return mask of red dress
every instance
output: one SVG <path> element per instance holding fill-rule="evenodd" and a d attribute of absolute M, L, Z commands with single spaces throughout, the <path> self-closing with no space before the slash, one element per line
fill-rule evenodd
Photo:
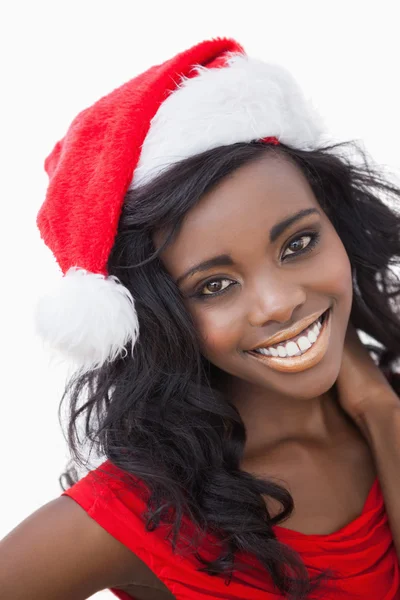
<path fill-rule="evenodd" d="M 164 538 L 169 530 L 165 523 L 152 532 L 147 532 L 140 516 L 147 507 L 139 488 L 132 489 L 112 476 L 124 473 L 106 460 L 100 467 L 90 472 L 69 489 L 61 494 L 72 498 L 102 527 L 139 557 L 165 585 L 178 600 L 278 600 L 284 598 L 277 591 L 266 572 L 254 557 L 240 555 L 240 559 L 252 568 L 243 570 L 236 570 L 228 586 L 223 576 L 212 576 L 197 571 L 198 561 L 191 555 L 181 556 L 172 552 L 170 542 Z M 338 531 L 328 535 L 307 535 L 278 526 L 274 528 L 279 540 L 299 551 L 312 576 L 324 568 L 334 569 L 340 575 L 329 583 L 329 591 L 317 596 L 327 600 L 400 600 L 400 587 L 399 564 L 393 543 L 379 482 L 376 478 L 360 516 Z M 218 557 L 220 548 L 215 545 L 215 539 L 211 535 L 206 537 L 201 548 L 201 555 L 207 559 Z M 132 600 L 132 596 L 111 587 L 111 592 L 121 600 Z M 190 534 L 190 524 L 186 521 L 184 525 L 186 534 Z"/>

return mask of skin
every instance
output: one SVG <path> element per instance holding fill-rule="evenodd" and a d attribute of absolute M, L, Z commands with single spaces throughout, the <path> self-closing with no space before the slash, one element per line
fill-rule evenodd
<path fill-rule="evenodd" d="M 317 502 L 326 501 L 317 490 L 315 481 L 326 473 L 325 486 L 362 472 L 354 481 L 356 501 L 349 512 L 359 513 L 375 475 L 370 455 L 360 432 L 338 403 L 334 385 L 339 373 L 352 302 L 352 280 L 351 267 L 345 248 L 330 221 L 321 208 L 306 179 L 296 165 L 279 156 L 265 155 L 241 167 L 211 190 L 186 216 L 178 235 L 161 255 L 164 266 L 177 284 L 197 328 L 204 356 L 220 369 L 222 388 L 237 408 L 246 428 L 246 440 L 242 466 L 253 472 L 276 476 L 290 482 L 292 491 L 298 490 L 297 501 L 305 492 L 305 472 L 309 472 L 312 493 Z M 287 373 L 276 371 L 246 352 L 282 330 L 312 314 L 331 308 L 331 332 L 327 351 L 319 363 L 301 372 Z M 316 209 L 319 214 L 310 214 L 294 223 L 271 243 L 268 234 L 275 224 L 303 209 Z M 180 280 L 182 276 L 195 265 L 221 254 L 230 255 L 232 265 L 213 267 Z M 308 252 L 298 252 L 311 244 L 310 231 L 320 232 L 319 242 Z M 156 247 L 162 243 L 166 233 L 159 232 L 155 238 Z M 228 290 L 220 295 L 210 295 L 223 289 Z M 332 514 L 337 508 L 337 502 L 332 507 Z M 197 297 L 195 292 L 209 295 Z"/>
<path fill-rule="evenodd" d="M 292 164 L 268 155 L 239 169 L 204 197 L 188 215 L 178 236 L 161 257 L 166 268 L 176 282 L 193 265 L 220 254 L 229 254 L 234 264 L 198 273 L 179 284 L 187 308 L 196 323 L 204 355 L 220 369 L 222 386 L 241 414 L 247 434 L 241 469 L 273 479 L 274 475 L 292 493 L 296 509 L 284 526 L 305 534 L 330 534 L 359 516 L 376 474 L 368 445 L 353 421 L 363 417 L 365 437 L 369 439 L 376 458 L 394 536 L 399 549 L 398 500 L 399 429 L 400 420 L 393 407 L 398 400 L 387 387 L 381 374 L 348 326 L 352 296 L 351 268 L 344 247 L 319 205 L 302 173 Z M 68 497 L 59 497 L 29 517 L 0 543 L 0 588 L 4 598 L 26 598 L 27 585 L 30 599 L 56 598 L 60 600 L 87 598 L 99 590 L 112 587 L 121 589 L 139 600 L 174 598 L 172 593 L 136 555 L 97 524 L 81 507 Z M 306 316 L 332 306 L 332 328 L 327 353 L 319 363 L 307 370 L 296 373 L 277 372 L 244 352 Z M 283 257 L 290 242 L 312 228 L 318 228 L 321 235 L 319 244 L 311 251 L 286 262 Z M 320 216 L 310 215 L 294 224 L 270 245 L 268 232 L 276 223 L 300 210 L 318 208 Z M 228 293 L 201 301 L 192 294 L 211 280 L 231 280 L 235 285 Z M 272 517 L 281 507 L 265 497 Z M 213 291 L 228 284 L 215 281 L 207 287 Z M 164 240 L 164 233 L 155 237 L 156 246 Z"/>

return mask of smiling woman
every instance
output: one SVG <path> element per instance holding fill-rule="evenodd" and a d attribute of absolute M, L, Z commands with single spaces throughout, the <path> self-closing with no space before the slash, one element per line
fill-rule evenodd
<path fill-rule="evenodd" d="M 74 459 L 61 479 L 63 495 L 74 507 L 63 504 L 63 523 L 71 523 L 84 548 L 65 575 L 52 596 L 41 588 L 36 598 L 83 598 L 87 590 L 108 586 L 118 598 L 200 600 L 347 599 L 396 600 L 400 591 L 399 564 L 368 440 L 338 402 L 337 384 L 350 324 L 375 339 L 374 358 L 396 391 L 400 391 L 394 363 L 400 354 L 400 322 L 396 308 L 400 287 L 391 267 L 400 256 L 400 217 L 385 201 L 400 201 L 400 190 L 389 183 L 349 144 L 328 145 L 321 142 L 318 120 L 289 75 L 278 67 L 248 59 L 234 40 L 212 40 L 191 49 L 129 82 L 79 115 L 45 162 L 51 181 L 38 221 L 43 237 L 54 252 L 65 274 L 59 292 L 48 297 L 39 312 L 39 323 L 56 346 L 80 359 L 80 367 L 68 384 L 63 400 L 69 400 L 68 442 Z M 87 465 L 86 441 L 106 460 L 80 480 L 74 467 Z M 90 527 L 75 510 L 78 504 L 91 519 Z M 20 556 L 23 534 L 13 545 L 15 556 Z M 14 590 L 22 566 L 16 559 Z M 49 551 L 39 564 L 48 567 Z M 52 547 L 45 539 L 40 548 Z"/>
<path fill-rule="evenodd" d="M 105 385 L 117 383 L 108 415 L 121 430 L 111 443 L 102 437 L 107 453 L 122 468 L 138 475 L 152 488 L 155 506 L 178 507 L 205 531 L 222 531 L 228 543 L 223 553 L 207 564 L 207 572 L 230 573 L 226 566 L 234 549 L 255 555 L 268 571 L 276 586 L 295 588 L 279 575 L 280 562 L 290 566 L 304 592 L 317 584 L 328 593 L 347 574 L 344 590 L 352 590 L 352 563 L 331 563 L 320 572 L 321 563 L 314 557 L 308 574 L 290 551 L 297 547 L 305 561 L 311 557 L 293 542 L 277 549 L 272 540 L 285 540 L 284 531 L 329 537 L 351 523 L 355 528 L 374 489 L 376 471 L 366 442 L 336 402 L 335 381 L 339 372 L 348 319 L 383 345 L 374 349 L 385 369 L 400 350 L 400 329 L 384 286 L 371 285 L 375 274 L 390 282 L 389 262 L 399 253 L 398 216 L 379 199 L 378 191 L 396 199 L 399 193 L 369 168 L 353 165 L 344 158 L 345 145 L 306 152 L 259 143 L 237 144 L 212 150 L 182 161 L 148 185 L 127 193 L 108 269 L 134 293 L 140 321 L 145 324 L 146 334 L 135 348 L 134 363 L 122 361 L 77 380 L 72 387 L 72 422 L 78 413 L 78 401 L 84 385 L 91 385 L 93 406 L 102 400 Z M 366 553 L 362 568 L 369 570 L 382 582 L 382 540 L 375 539 L 377 554 Z M 284 357 L 280 350 L 303 339 L 302 356 Z M 390 555 L 388 586 L 397 575 L 395 551 Z M 254 349 L 275 347 L 279 356 L 254 356 Z M 376 496 L 376 511 L 369 515 L 382 520 L 381 496 Z M 211 596 L 217 585 L 202 579 L 198 582 Z M 131 408 L 133 417 L 124 429 L 121 419 Z M 149 449 L 157 447 L 161 463 L 149 456 Z M 129 449 L 129 458 L 117 453 L 116 447 Z M 139 443 L 130 449 L 130 435 Z M 284 520 L 287 528 L 273 527 Z M 316 576 L 314 583 L 306 582 L 311 574 Z M 171 522 L 179 532 L 179 519 Z M 358 577 L 357 590 L 364 589 Z M 274 589 L 265 583 L 264 592 Z"/>
<path fill-rule="evenodd" d="M 302 386 L 309 392 L 311 383 L 303 378 L 298 381 L 274 375 L 276 371 L 295 373 L 311 368 L 324 359 L 317 371 L 313 371 L 314 393 L 318 394 L 317 381 L 322 390 L 332 386 L 340 365 L 341 352 L 352 302 L 352 282 L 350 262 L 340 238 L 326 215 L 321 209 L 309 183 L 297 166 L 284 155 L 259 149 L 260 155 L 238 169 L 208 192 L 186 217 L 174 241 L 161 255 L 166 268 L 176 280 L 202 340 L 202 352 L 212 364 L 240 379 L 265 386 L 270 382 L 275 391 L 288 395 L 301 392 Z M 293 339 L 332 308 L 317 344 L 312 331 L 301 337 L 302 352 Z M 271 346 L 276 356 L 256 355 L 248 351 Z M 215 291 L 209 287 L 223 283 L 222 289 Z M 313 345 L 305 348 L 309 333 Z M 284 340 L 290 344 L 272 346 Z M 186 268 L 194 263 L 198 266 Z"/>

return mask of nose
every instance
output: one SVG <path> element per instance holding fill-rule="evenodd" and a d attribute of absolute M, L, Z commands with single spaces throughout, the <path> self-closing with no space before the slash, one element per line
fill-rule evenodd
<path fill-rule="evenodd" d="M 255 327 L 260 327 L 265 325 L 272 321 L 283 323 L 290 322 L 293 318 L 293 313 L 305 303 L 306 297 L 306 293 L 304 287 L 293 281 L 289 281 L 280 275 L 260 278 L 252 287 L 249 295 L 246 301 L 248 302 L 248 320 L 251 325 Z"/>

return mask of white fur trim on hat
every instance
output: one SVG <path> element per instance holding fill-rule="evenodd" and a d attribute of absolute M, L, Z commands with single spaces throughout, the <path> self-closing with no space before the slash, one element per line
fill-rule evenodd
<path fill-rule="evenodd" d="M 192 78 L 185 78 L 161 105 L 153 119 L 148 133 L 143 144 L 140 158 L 131 185 L 135 187 L 152 179 L 165 169 L 181 160 L 210 149 L 239 142 L 248 142 L 273 135 L 281 142 L 299 149 L 315 149 L 323 132 L 322 118 L 305 98 L 302 91 L 293 77 L 285 68 L 241 55 L 231 55 L 226 67 L 218 68 L 197 67 L 198 74 Z"/>
<path fill-rule="evenodd" d="M 64 277 L 60 279 L 56 288 L 40 299 L 36 308 L 35 322 L 39 335 L 54 348 L 60 351 L 79 364 L 83 371 L 91 370 L 117 358 L 121 354 L 126 355 L 126 344 L 131 341 L 133 346 L 139 336 L 139 326 L 133 298 L 128 289 L 123 286 L 116 277 L 95 274 L 75 267 L 68 270 Z"/>

